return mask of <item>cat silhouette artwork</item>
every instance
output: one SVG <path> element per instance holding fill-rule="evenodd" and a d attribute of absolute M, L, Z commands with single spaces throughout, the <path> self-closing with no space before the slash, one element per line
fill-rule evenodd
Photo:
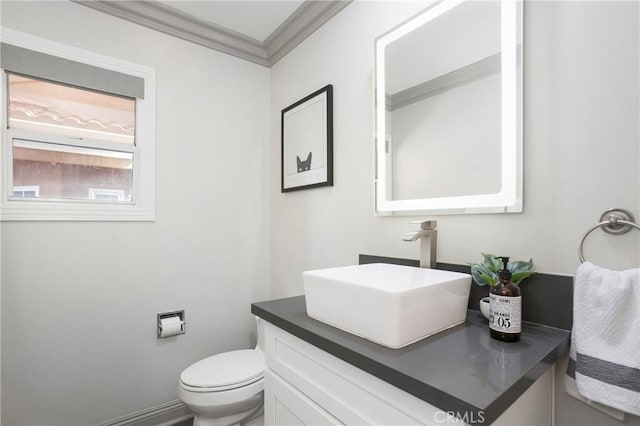
<path fill-rule="evenodd" d="M 309 171 L 311 167 L 312 156 L 312 152 L 309 152 L 309 153 L 306 160 L 302 161 L 299 156 L 296 156 L 297 162 L 297 172 L 300 173 L 305 171 Z"/>

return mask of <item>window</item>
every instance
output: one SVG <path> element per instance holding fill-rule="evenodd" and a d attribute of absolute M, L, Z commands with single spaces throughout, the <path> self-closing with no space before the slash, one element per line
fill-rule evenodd
<path fill-rule="evenodd" d="M 12 193 L 13 197 L 32 198 L 39 198 L 39 186 L 14 186 Z"/>
<path fill-rule="evenodd" d="M 4 169 L 1 220 L 154 220 L 155 189 L 154 132 L 155 122 L 154 71 L 148 68 L 37 39 L 38 50 L 33 49 L 34 37 L 3 28 L 2 57 L 3 101 L 7 108 L 6 121 L 3 126 L 2 163 Z"/>
<path fill-rule="evenodd" d="M 114 96 L 16 75 L 8 74 L 9 115 L 8 134 L 12 144 L 12 157 L 13 185 L 37 184 L 41 189 L 39 198 L 45 200 L 96 200 L 90 188 L 100 186 L 117 189 L 124 197 L 107 198 L 113 202 L 132 202 L 133 162 L 135 151 L 135 99 Z"/>
<path fill-rule="evenodd" d="M 88 193 L 89 199 L 107 201 L 121 201 L 125 200 L 125 191 L 121 189 L 95 188 L 90 188 Z"/>

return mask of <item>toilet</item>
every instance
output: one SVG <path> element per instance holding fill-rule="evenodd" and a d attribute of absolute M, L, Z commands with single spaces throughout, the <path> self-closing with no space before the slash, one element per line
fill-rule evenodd
<path fill-rule="evenodd" d="M 263 409 L 263 396 L 265 363 L 260 338 L 255 349 L 238 350 L 217 354 L 199 361 L 186 368 L 181 374 L 178 389 L 178 397 L 194 414 L 193 426 L 228 426 L 237 424 L 251 426 L 259 426 L 264 424 Z"/>

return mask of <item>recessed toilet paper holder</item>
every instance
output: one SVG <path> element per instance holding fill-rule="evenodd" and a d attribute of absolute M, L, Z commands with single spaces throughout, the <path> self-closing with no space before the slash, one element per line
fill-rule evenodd
<path fill-rule="evenodd" d="M 175 311 L 172 311 L 160 313 L 157 314 L 157 338 L 164 338 L 176 335 L 185 334 L 186 330 L 185 314 L 184 310 L 179 310 Z M 173 317 L 177 317 L 180 322 L 180 326 L 179 330 L 172 333 L 168 335 L 163 335 L 163 320 L 169 320 L 173 318 Z"/>

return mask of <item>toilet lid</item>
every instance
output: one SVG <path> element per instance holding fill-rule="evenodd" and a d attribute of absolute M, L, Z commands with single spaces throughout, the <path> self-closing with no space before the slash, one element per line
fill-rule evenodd
<path fill-rule="evenodd" d="M 186 385 L 193 387 L 207 388 L 228 387 L 231 385 L 240 385 L 254 381 L 263 376 L 265 367 L 264 355 L 256 350 L 251 349 L 227 352 L 215 355 L 199 361 L 187 368 L 181 373 L 180 380 Z"/>

